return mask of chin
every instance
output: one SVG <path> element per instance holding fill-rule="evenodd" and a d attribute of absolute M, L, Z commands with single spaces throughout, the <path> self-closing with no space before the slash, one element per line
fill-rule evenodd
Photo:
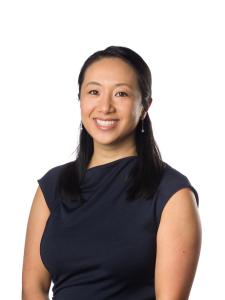
<path fill-rule="evenodd" d="M 118 142 L 118 139 L 106 138 L 107 137 L 103 138 L 97 138 L 99 139 L 93 138 L 93 142 L 97 144 L 106 145 L 114 144 L 114 143 Z"/>

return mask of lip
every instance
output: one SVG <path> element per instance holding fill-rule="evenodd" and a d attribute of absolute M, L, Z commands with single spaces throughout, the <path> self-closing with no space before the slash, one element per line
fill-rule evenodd
<path fill-rule="evenodd" d="M 113 119 L 109 119 L 111 120 L 115 120 L 116 122 L 114 124 L 105 126 L 103 125 L 98 124 L 96 120 L 96 119 L 100 119 L 98 118 L 94 118 L 94 122 L 96 127 L 97 128 L 103 131 L 106 131 L 111 130 L 117 127 L 119 120 Z M 100 120 L 102 120 L 101 118 Z"/>
<path fill-rule="evenodd" d="M 109 119 L 97 118 L 93 118 L 94 120 L 98 119 L 104 121 L 119 121 L 119 119 Z"/>

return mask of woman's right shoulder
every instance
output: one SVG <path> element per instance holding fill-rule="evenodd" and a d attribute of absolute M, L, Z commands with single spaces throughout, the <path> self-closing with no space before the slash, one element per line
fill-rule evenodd
<path fill-rule="evenodd" d="M 56 190 L 58 182 L 60 175 L 66 167 L 72 166 L 71 165 L 75 162 L 71 161 L 58 165 L 56 165 L 46 170 L 43 175 L 37 179 L 38 183 L 50 212 L 54 211 L 53 210 L 56 206 L 58 201 L 57 200 L 57 190 Z"/>

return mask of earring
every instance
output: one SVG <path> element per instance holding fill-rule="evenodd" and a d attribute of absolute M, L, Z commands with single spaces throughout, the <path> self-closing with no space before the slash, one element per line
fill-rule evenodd
<path fill-rule="evenodd" d="M 80 130 L 82 130 L 83 129 L 82 122 L 80 124 Z"/>
<path fill-rule="evenodd" d="M 142 127 L 141 132 L 143 133 L 144 132 L 143 123 L 143 118 L 142 121 Z"/>

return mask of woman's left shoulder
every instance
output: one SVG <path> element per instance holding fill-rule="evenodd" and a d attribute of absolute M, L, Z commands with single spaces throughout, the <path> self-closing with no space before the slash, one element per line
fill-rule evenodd
<path fill-rule="evenodd" d="M 166 205 L 170 200 L 174 199 L 175 195 L 175 193 L 177 197 L 177 193 L 179 190 L 179 196 L 183 199 L 188 197 L 192 197 L 196 203 L 198 207 L 199 205 L 199 196 L 197 190 L 193 185 L 189 179 L 184 173 L 168 164 L 169 163 L 165 163 L 164 168 L 164 169 L 160 183 L 157 192 L 156 202 L 157 206 L 156 208 L 157 220 L 158 225 L 159 225 L 161 217 L 161 216 Z"/>

